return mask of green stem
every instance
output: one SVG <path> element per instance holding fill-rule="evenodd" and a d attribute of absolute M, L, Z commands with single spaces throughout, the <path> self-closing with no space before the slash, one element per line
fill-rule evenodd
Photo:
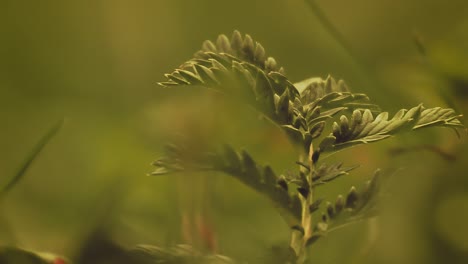
<path fill-rule="evenodd" d="M 306 198 L 299 194 L 298 194 L 301 201 L 302 210 L 301 217 L 301 226 L 302 230 L 293 230 L 291 240 L 291 247 L 294 251 L 296 255 L 296 264 L 304 264 L 308 256 L 307 255 L 307 242 L 313 235 L 313 230 L 312 215 L 309 208 L 314 203 L 312 172 L 313 174 L 314 165 L 312 161 L 313 148 L 312 143 L 309 148 L 309 152 L 307 158 L 307 162 L 310 166 L 309 172 L 304 166 L 300 166 L 301 173 L 306 173 L 306 179 L 309 186 L 309 192 Z M 305 164 L 304 155 L 300 155 L 300 162 Z"/>

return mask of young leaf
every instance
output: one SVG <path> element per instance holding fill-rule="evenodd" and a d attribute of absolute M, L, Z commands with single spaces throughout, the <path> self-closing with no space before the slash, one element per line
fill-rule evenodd
<path fill-rule="evenodd" d="M 264 47 L 259 43 L 253 40 L 251 36 L 247 34 L 244 36 L 237 30 L 232 33 L 231 41 L 226 35 L 219 35 L 215 45 L 212 41 L 205 41 L 201 50 L 195 53 L 195 59 L 208 59 L 207 52 L 217 53 L 221 55 L 234 57 L 241 61 L 244 61 L 259 67 L 267 73 L 271 71 L 277 71 L 281 68 L 272 57 L 267 57 Z"/>
<path fill-rule="evenodd" d="M 376 216 L 376 204 L 378 188 L 379 171 L 377 170 L 372 178 L 364 187 L 361 191 L 357 191 L 355 187 L 351 187 L 346 196 L 338 195 L 335 203 L 327 202 L 327 206 L 325 210 L 322 214 L 321 220 L 316 224 L 314 229 L 323 234 L 332 231 L 350 224 L 359 221 Z"/>
<path fill-rule="evenodd" d="M 452 109 L 444 109 L 439 107 L 426 109 L 421 104 L 408 110 L 404 109 L 397 112 L 392 119 L 388 120 L 388 112 L 380 112 L 374 120 L 372 112 L 368 110 L 363 111 L 359 110 L 354 111 L 350 121 L 345 115 L 341 116 L 339 125 L 335 121 L 333 132 L 330 136 L 336 138 L 332 144 L 327 140 L 327 147 L 322 149 L 322 151 L 336 151 L 348 147 L 360 144 L 364 144 L 382 140 L 388 138 L 398 132 L 406 130 L 414 130 L 429 127 L 436 126 L 453 127 L 451 128 L 463 127 L 459 119 L 461 115 L 457 115 Z"/>
<path fill-rule="evenodd" d="M 261 44 L 255 41 L 248 35 L 242 36 L 239 32 L 235 31 L 231 40 L 224 35 L 220 35 L 215 43 L 205 40 L 201 50 L 197 52 L 194 58 L 186 62 L 172 73 L 164 75 L 169 81 L 158 83 L 166 88 L 178 85 L 185 86 L 199 86 L 213 89 L 242 100 L 264 115 L 271 121 L 284 128 L 287 134 L 291 135 L 288 126 L 299 129 L 301 134 L 307 134 L 308 129 L 304 118 L 302 105 L 299 99 L 299 93 L 292 83 L 282 74 L 282 69 L 272 57 L 266 57 L 265 50 Z M 297 137 L 295 134 L 291 141 L 301 146 L 310 143 L 310 136 Z M 318 136 L 322 130 L 314 130 L 314 137 Z"/>
<path fill-rule="evenodd" d="M 337 107 L 346 107 L 348 104 L 353 103 L 360 105 L 356 102 L 364 101 L 368 101 L 369 99 L 365 94 L 355 94 L 350 92 L 349 89 L 343 80 L 336 81 L 332 76 L 328 76 L 325 80 L 318 78 L 311 78 L 294 84 L 297 90 L 300 91 L 300 98 L 304 106 L 308 105 L 310 109 L 320 106 L 326 109 L 331 109 Z"/>
<path fill-rule="evenodd" d="M 342 167 L 342 163 L 334 163 L 336 164 L 329 165 L 323 164 L 317 169 L 312 172 L 314 186 L 319 185 L 321 185 L 336 179 L 341 176 L 349 174 L 348 173 L 348 172 L 358 167 L 359 166 L 346 167 Z"/>

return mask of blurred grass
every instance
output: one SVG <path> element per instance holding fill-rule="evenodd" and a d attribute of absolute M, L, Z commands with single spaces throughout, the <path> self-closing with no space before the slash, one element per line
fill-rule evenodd
<path fill-rule="evenodd" d="M 7 178 L 8 181 L 3 184 L 2 188 L 0 188 L 0 203 L 10 190 L 17 184 L 18 184 L 21 179 L 25 174 L 27 170 L 31 164 L 45 146 L 57 133 L 63 125 L 64 119 L 60 120 L 60 121 L 47 131 L 32 149 L 18 169 L 16 173 L 9 179 Z"/>
<path fill-rule="evenodd" d="M 30 168 L 35 177 L 27 177 L 4 202 L 5 216 L 22 246 L 66 254 L 73 252 L 97 219 L 88 216 L 97 214 L 114 191 L 110 186 L 123 182 L 118 203 L 110 217 L 113 237 L 126 246 L 142 243 L 167 244 L 180 242 L 180 213 L 174 178 L 145 177 L 170 129 L 185 121 L 184 112 L 216 110 L 197 107 L 198 91 L 176 93 L 158 88 L 155 84 L 163 75 L 190 57 L 200 46 L 203 40 L 238 29 L 255 37 L 286 69 L 288 75 L 294 82 L 312 76 L 325 76 L 330 73 L 345 80 L 353 90 L 367 93 L 374 101 L 391 110 L 424 102 L 428 106 L 443 105 L 437 89 L 453 89 L 454 80 L 468 80 L 467 1 L 316 1 L 348 42 L 358 56 L 387 88 L 371 86 L 352 60 L 307 8 L 304 1 L 242 1 L 229 2 L 209 0 L 193 1 L 49 1 L 4 0 L 0 9 L 0 150 L 0 175 L 11 175 L 51 119 L 67 118 L 67 125 Z M 424 241 L 432 229 L 417 229 L 426 211 L 439 222 L 440 229 L 434 235 L 447 249 L 455 248 L 459 261 L 466 257 L 465 239 L 451 238 L 453 229 L 466 233 L 457 221 L 448 232 L 443 218 L 428 210 L 436 206 L 422 202 L 433 196 L 432 189 L 449 194 L 455 186 L 466 196 L 466 181 L 460 181 L 460 185 L 435 185 L 442 178 L 465 179 L 467 149 L 448 131 L 430 130 L 372 146 L 363 146 L 332 158 L 345 160 L 350 165 L 361 163 L 361 168 L 332 187 L 320 192 L 328 198 L 347 191 L 350 185 L 358 185 L 377 168 L 406 168 L 396 178 L 404 185 L 396 184 L 391 189 L 397 198 L 390 199 L 382 225 L 385 229 L 370 256 L 357 258 L 354 251 L 365 243 L 365 226 L 343 230 L 317 243 L 314 260 L 323 263 L 352 263 L 354 258 L 371 263 L 424 263 L 431 256 L 444 253 L 432 250 L 436 246 Z M 226 176 L 216 175 L 211 208 L 222 253 L 239 259 L 260 260 L 272 245 L 288 244 L 288 232 L 281 219 L 263 198 Z M 223 120 L 229 120 L 218 133 L 236 146 L 249 149 L 259 161 L 271 164 L 280 173 L 294 166 L 295 154 L 283 137 L 246 110 L 241 111 L 242 117 L 234 116 L 228 102 L 220 101 L 227 106 L 217 116 Z M 443 149 L 457 153 L 456 163 L 446 163 L 431 153 L 416 152 L 393 158 L 386 153 L 389 148 L 406 144 L 417 145 L 427 143 L 441 145 Z M 442 81 L 426 69 L 412 41 L 415 29 L 424 38 L 428 56 L 436 70 L 444 77 Z M 455 103 L 467 113 L 466 85 L 453 90 Z M 456 213 L 462 218 L 467 216 L 466 206 Z"/>

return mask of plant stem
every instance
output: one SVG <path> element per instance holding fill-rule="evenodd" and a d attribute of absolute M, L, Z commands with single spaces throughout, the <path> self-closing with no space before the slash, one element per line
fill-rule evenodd
<path fill-rule="evenodd" d="M 300 199 L 302 208 L 301 219 L 301 231 L 297 230 L 293 230 L 291 240 L 291 247 L 294 251 L 296 255 L 296 264 L 302 264 L 306 262 L 307 256 L 307 252 L 306 248 L 308 240 L 313 236 L 312 219 L 312 215 L 310 211 L 310 207 L 314 202 L 313 197 L 313 175 L 314 165 L 312 161 L 313 145 L 311 144 L 309 148 L 309 152 L 307 156 L 307 163 L 310 165 L 309 170 L 300 165 L 300 169 L 301 173 L 305 173 L 309 191 L 307 197 L 302 196 L 302 194 L 298 194 Z M 304 164 L 304 155 L 300 155 L 299 161 Z"/>

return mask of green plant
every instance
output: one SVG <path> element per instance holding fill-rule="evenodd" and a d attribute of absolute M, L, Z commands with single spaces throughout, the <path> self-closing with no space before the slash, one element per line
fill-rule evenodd
<path fill-rule="evenodd" d="M 324 203 L 315 196 L 315 189 L 347 174 L 355 167 L 342 167 L 342 163 L 328 164 L 322 161 L 322 155 L 331 154 L 357 145 L 380 141 L 391 137 L 396 134 L 434 126 L 443 126 L 456 129 L 463 126 L 459 119 L 461 115 L 456 114 L 453 110 L 439 107 L 427 108 L 421 104 L 408 110 L 402 109 L 390 118 L 389 113 L 381 111 L 378 106 L 369 103 L 369 98 L 364 94 L 350 92 L 343 79 L 336 81 L 331 75 L 324 80 L 320 78 L 312 78 L 293 84 L 286 76 L 284 69 L 271 57 L 267 56 L 264 47 L 247 35 L 243 36 L 235 30 L 230 40 L 226 35 L 220 35 L 215 43 L 208 40 L 204 42 L 201 50 L 172 73 L 165 75 L 168 81 L 159 83 L 165 87 L 194 86 L 209 88 L 237 99 L 260 113 L 279 128 L 286 133 L 292 144 L 298 147 L 298 171 L 289 175 L 278 175 L 270 167 L 258 164 L 246 150 L 238 152 L 228 145 L 219 150 L 208 151 L 194 150 L 183 144 L 168 144 L 165 149 L 165 156 L 155 161 L 156 170 L 151 174 L 160 175 L 188 170 L 208 170 L 219 171 L 236 178 L 248 186 L 269 198 L 284 218 L 291 229 L 291 235 L 289 263 L 305 263 L 308 257 L 308 247 L 328 232 L 354 221 L 358 221 L 375 215 L 375 201 L 379 183 L 378 171 L 362 188 L 351 187 L 347 194 L 338 196 L 336 201 Z"/>

